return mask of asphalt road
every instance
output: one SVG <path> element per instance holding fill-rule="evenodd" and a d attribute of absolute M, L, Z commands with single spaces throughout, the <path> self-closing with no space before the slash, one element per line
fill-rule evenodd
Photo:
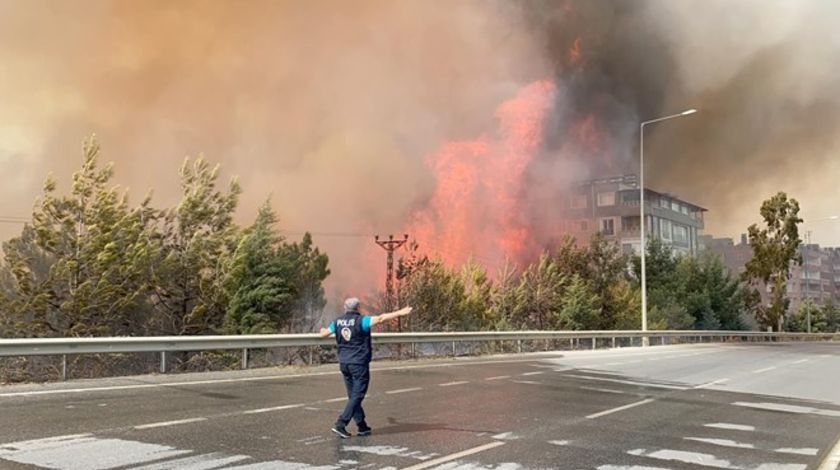
<path fill-rule="evenodd" d="M 99 469 L 192 470 L 223 469 L 254 470 L 403 469 L 494 470 L 569 469 L 628 470 L 682 469 L 835 470 L 840 454 L 840 344 L 678 345 L 674 346 L 421 362 L 375 363 L 371 388 L 365 406 L 374 435 L 341 440 L 328 431 L 344 404 L 343 385 L 335 365 L 309 369 L 266 369 L 240 372 L 143 377 L 0 387 L 0 469 Z"/>

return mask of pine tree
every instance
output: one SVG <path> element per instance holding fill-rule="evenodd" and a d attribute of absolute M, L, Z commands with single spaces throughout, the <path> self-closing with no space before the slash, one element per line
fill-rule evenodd
<path fill-rule="evenodd" d="M 248 229 L 234 255 L 233 265 L 228 281 L 230 300 L 225 319 L 225 327 L 228 332 L 236 334 L 248 334 L 277 333 L 289 322 L 298 294 L 295 278 L 298 273 L 296 262 L 289 251 L 282 248 L 283 238 L 274 231 L 273 227 L 277 220 L 267 201 L 260 209 L 254 225 Z"/>
<path fill-rule="evenodd" d="M 212 167 L 201 157 L 193 161 L 185 160 L 179 171 L 183 195 L 176 208 L 164 212 L 158 236 L 161 246 L 161 253 L 155 269 L 153 304 L 155 308 L 155 316 L 149 327 L 150 333 L 167 335 L 206 334 L 221 331 L 229 300 L 226 279 L 231 268 L 233 254 L 241 238 L 240 230 L 233 220 L 241 189 L 237 181 L 232 178 L 226 192 L 217 189 L 219 166 Z"/>
<path fill-rule="evenodd" d="M 11 303 L 18 325 L 27 325 L 27 336 L 80 336 L 132 334 L 143 323 L 149 283 L 151 263 L 155 256 L 150 227 L 154 212 L 149 206 L 149 197 L 138 208 L 130 208 L 126 195 L 110 184 L 113 173 L 112 166 L 98 167 L 100 146 L 91 138 L 83 147 L 84 161 L 81 169 L 75 173 L 70 194 L 66 196 L 55 195 L 57 183 L 49 177 L 44 186 L 44 194 L 34 208 L 32 226 L 25 227 L 21 236 L 5 244 L 6 261 L 14 278 L 15 290 Z"/>

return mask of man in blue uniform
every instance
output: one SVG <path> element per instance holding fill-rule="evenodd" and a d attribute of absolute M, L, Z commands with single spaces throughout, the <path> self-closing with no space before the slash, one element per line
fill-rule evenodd
<path fill-rule="evenodd" d="M 345 313 L 331 322 L 328 328 L 321 328 L 320 333 L 323 338 L 334 334 L 336 337 L 340 367 L 347 391 L 348 399 L 345 409 L 338 418 L 332 431 L 342 438 L 352 437 L 346 429 L 351 419 L 355 421 L 358 428 L 358 435 L 363 436 L 370 435 L 372 430 L 366 423 L 362 402 L 367 391 L 370 379 L 369 364 L 372 358 L 371 329 L 374 325 L 411 313 L 411 307 L 375 316 L 363 316 L 359 313 L 360 301 L 356 298 L 349 298 L 344 302 Z"/>

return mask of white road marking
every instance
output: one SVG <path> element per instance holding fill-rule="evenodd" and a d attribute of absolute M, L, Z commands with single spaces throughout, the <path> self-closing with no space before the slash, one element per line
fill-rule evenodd
<path fill-rule="evenodd" d="M 611 389 L 604 388 L 594 387 L 581 386 L 580 389 L 607 393 L 627 395 L 637 395 L 637 394 L 629 392 Z"/>
<path fill-rule="evenodd" d="M 347 397 L 340 397 L 336 398 L 324 400 L 325 403 L 330 403 L 343 401 L 347 400 Z"/>
<path fill-rule="evenodd" d="M 652 388 L 661 388 L 675 390 L 686 390 L 690 387 L 661 384 L 642 382 L 629 380 L 615 379 L 603 377 L 597 377 L 575 374 L 565 374 L 566 377 L 580 378 L 582 379 L 598 381 L 602 381 L 640 386 Z"/>
<path fill-rule="evenodd" d="M 686 440 L 705 443 L 715 445 L 727 447 L 739 448 L 748 449 L 755 449 L 754 444 L 737 442 L 732 440 L 724 439 L 709 438 L 689 437 L 683 438 Z"/>
<path fill-rule="evenodd" d="M 780 448 L 775 450 L 775 452 L 780 453 L 792 454 L 797 455 L 802 455 L 815 456 L 819 453 L 819 449 L 815 448 Z"/>
<path fill-rule="evenodd" d="M 501 376 L 497 376 L 485 378 L 485 380 L 490 381 L 494 380 L 498 380 L 507 379 L 511 377 L 508 375 L 503 375 Z"/>
<path fill-rule="evenodd" d="M 453 382 L 452 382 L 437 384 L 441 387 L 445 387 L 458 385 L 467 384 L 470 382 L 468 381 L 455 381 Z"/>
<path fill-rule="evenodd" d="M 655 451 L 648 451 L 644 449 L 635 449 L 626 453 L 633 455 L 670 461 L 677 461 L 697 465 L 734 470 L 742 470 L 745 468 L 750 468 L 756 470 L 806 470 L 807 464 L 773 463 L 763 463 L 756 467 L 746 467 L 739 465 L 734 465 L 731 461 L 719 458 L 711 454 L 684 451 L 668 449 L 663 449 Z"/>
<path fill-rule="evenodd" d="M 204 417 L 199 417 L 195 418 L 192 418 L 180 420 L 152 423 L 142 425 L 134 426 L 134 429 L 141 430 L 155 428 L 171 426 L 190 423 L 206 421 L 208 419 Z"/>
<path fill-rule="evenodd" d="M 596 413 L 586 416 L 587 419 L 594 419 L 611 414 L 646 404 L 655 401 L 654 399 L 645 399 L 637 402 L 622 406 Z"/>
<path fill-rule="evenodd" d="M 413 392 L 422 390 L 422 388 L 420 387 L 413 387 L 415 388 L 410 388 L 391 390 L 384 392 L 387 394 L 396 394 Z"/>
<path fill-rule="evenodd" d="M 229 467 L 225 467 L 225 470 L 336 470 L 342 467 L 331 465 L 322 465 L 318 466 L 306 464 L 304 463 L 291 461 L 276 460 L 272 461 Z"/>
<path fill-rule="evenodd" d="M 721 379 L 720 379 L 709 382 L 695 386 L 694 389 L 701 389 L 727 382 L 731 379 L 727 378 L 723 378 Z"/>
<path fill-rule="evenodd" d="M 750 431 L 756 431 L 754 426 L 736 424 L 726 423 L 711 423 L 703 425 L 706 427 L 721 429 L 729 430 Z"/>
<path fill-rule="evenodd" d="M 505 432 L 503 433 L 502 433 L 491 436 L 492 439 L 503 440 L 515 440 L 519 438 L 517 435 L 512 432 Z"/>
<path fill-rule="evenodd" d="M 840 436 L 838 436 L 837 441 L 834 446 L 820 465 L 817 470 L 835 470 L 840 468 Z"/>
<path fill-rule="evenodd" d="M 833 417 L 840 417 L 840 411 L 801 406 L 762 402 L 758 403 L 750 402 L 735 402 L 731 405 L 770 411 L 775 411 L 792 413 L 797 414 L 810 414 Z"/>
<path fill-rule="evenodd" d="M 282 410 L 302 407 L 305 404 L 291 404 L 289 405 L 285 405 L 273 407 L 258 409 L 248 410 L 243 412 L 243 414 L 257 414 L 262 413 Z"/>
<path fill-rule="evenodd" d="M 560 446 L 566 446 L 570 444 L 572 442 L 568 440 L 551 440 L 553 441 L 548 441 L 549 444 Z"/>
<path fill-rule="evenodd" d="M 420 470 L 432 467 L 466 456 L 471 455 L 503 445 L 507 442 L 504 441 L 496 441 L 479 446 L 456 453 L 441 457 L 440 458 L 402 469 L 403 470 Z"/>
<path fill-rule="evenodd" d="M 390 446 L 384 445 L 363 446 L 357 445 L 346 445 L 341 448 L 345 451 L 366 453 L 383 456 L 391 456 L 408 457 L 425 461 L 439 455 L 435 453 L 426 453 L 419 451 L 413 451 L 405 447 Z"/>
<path fill-rule="evenodd" d="M 765 372 L 776 369 L 778 367 L 774 366 L 769 366 L 771 367 L 768 367 L 752 371 L 752 373 L 756 374 Z"/>
<path fill-rule="evenodd" d="M 829 354 L 825 354 L 818 356 L 821 358 L 828 358 L 832 356 Z"/>
<path fill-rule="evenodd" d="M 598 470 L 671 470 L 664 468 L 660 467 L 638 466 L 635 465 L 631 466 L 604 465 L 597 467 Z"/>
<path fill-rule="evenodd" d="M 540 371 L 536 371 L 534 372 L 529 372 L 521 374 L 523 376 L 527 376 L 540 375 L 544 373 L 545 372 Z"/>
<path fill-rule="evenodd" d="M 513 383 L 525 384 L 536 385 L 542 385 L 542 383 L 541 382 L 525 380 L 512 380 Z"/>
<path fill-rule="evenodd" d="M 249 459 L 249 456 L 241 455 L 226 456 L 220 453 L 212 453 L 193 456 L 151 464 L 140 467 L 132 467 L 131 470 L 210 470 L 215 469 L 238 462 Z"/>
<path fill-rule="evenodd" d="M 701 453 L 666 449 L 655 451 L 647 451 L 644 449 L 636 449 L 627 452 L 627 454 L 657 459 L 672 461 L 676 461 L 712 467 L 739 470 L 739 467 L 731 465 L 730 461 L 717 458 L 714 455 Z"/>
<path fill-rule="evenodd" d="M 806 362 L 807 362 L 811 359 L 806 358 L 805 359 L 801 359 L 796 361 L 791 362 L 790 364 L 800 364 Z"/>
<path fill-rule="evenodd" d="M 0 445 L 0 459 L 33 466 L 58 470 L 102 470 L 125 466 L 142 464 L 153 461 L 180 456 L 192 452 L 187 450 L 180 450 L 167 446 L 115 439 L 101 439 L 86 435 L 73 435 L 18 442 Z"/>

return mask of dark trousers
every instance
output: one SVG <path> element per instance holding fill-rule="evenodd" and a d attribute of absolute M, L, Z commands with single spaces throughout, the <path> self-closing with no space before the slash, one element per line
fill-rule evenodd
<path fill-rule="evenodd" d="M 362 406 L 362 402 L 366 394 L 370 380 L 369 364 L 340 364 L 340 369 L 343 376 L 348 397 L 348 401 L 344 410 L 338 418 L 336 424 L 342 426 L 346 426 L 352 418 L 357 425 L 362 427 L 366 426 L 365 419 L 365 414 Z"/>

